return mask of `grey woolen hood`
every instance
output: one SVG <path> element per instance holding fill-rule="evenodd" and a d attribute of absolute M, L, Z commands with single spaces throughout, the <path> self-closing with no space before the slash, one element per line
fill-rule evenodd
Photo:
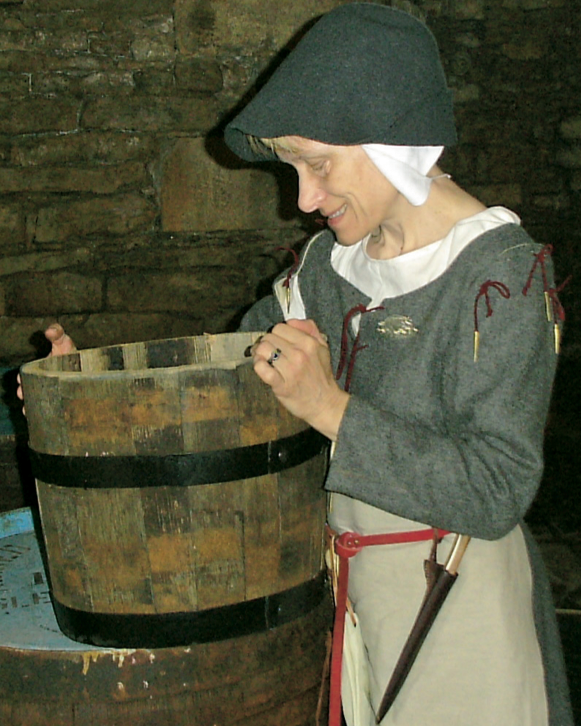
<path fill-rule="evenodd" d="M 407 13 L 393 8 L 370 3 L 350 3 L 336 8 L 323 16 L 307 33 L 250 102 L 225 128 L 225 142 L 238 156 L 249 161 L 268 160 L 269 155 L 258 155 L 250 148 L 246 135 L 266 138 L 293 135 L 335 145 L 357 145 L 367 143 L 418 146 L 455 144 L 456 138 L 451 92 L 447 86 L 435 38 L 424 24 Z"/>

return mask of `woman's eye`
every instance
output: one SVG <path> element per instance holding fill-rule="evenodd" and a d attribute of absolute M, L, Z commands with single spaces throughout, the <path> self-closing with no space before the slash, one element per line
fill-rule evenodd
<path fill-rule="evenodd" d="M 326 161 L 314 164 L 312 166 L 313 171 L 318 174 L 322 175 L 326 174 L 328 169 L 328 165 Z"/>

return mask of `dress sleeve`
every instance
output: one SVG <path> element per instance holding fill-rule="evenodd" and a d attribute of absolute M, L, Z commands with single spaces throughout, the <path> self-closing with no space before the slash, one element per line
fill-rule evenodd
<path fill-rule="evenodd" d="M 284 320 L 280 305 L 277 299 L 274 295 L 268 295 L 255 303 L 243 317 L 239 327 L 239 331 L 258 331 L 256 332 L 267 331 L 270 327 Z"/>
<path fill-rule="evenodd" d="M 548 322 L 541 276 L 536 277 L 526 295 L 522 293 L 534 260 L 533 245 L 522 245 L 523 249 L 511 255 L 501 255 L 485 270 L 463 284 L 463 290 L 447 308 L 446 343 L 432 360 L 430 372 L 423 381 L 409 372 L 412 395 L 435 398 L 441 415 L 438 423 L 407 415 L 403 408 L 391 405 L 390 396 L 359 395 L 354 390 L 341 425 L 326 488 L 354 497 L 399 516 L 484 539 L 495 539 L 504 536 L 522 519 L 538 488 L 543 469 L 543 436 L 556 363 L 554 322 Z M 473 362 L 474 302 L 484 281 L 502 281 L 510 289 L 510 299 L 503 298 L 494 288 L 488 288 L 493 312 L 488 316 L 484 294 L 480 301 L 480 346 L 478 360 Z M 397 385 L 398 371 L 386 369 L 385 377 Z M 551 269 L 547 261 L 546 282 L 551 285 Z"/>
<path fill-rule="evenodd" d="M 309 239 L 308 243 L 304 246 L 296 265 L 283 271 L 277 278 L 273 284 L 273 294 L 262 299 L 255 303 L 242 319 L 240 327 L 241 331 L 257 331 L 266 330 L 276 324 L 290 318 L 305 318 L 305 312 L 298 275 L 305 261 L 311 247 L 316 240 L 330 235 L 320 232 Z M 284 283 L 291 286 L 288 289 L 289 297 L 288 299 Z"/>

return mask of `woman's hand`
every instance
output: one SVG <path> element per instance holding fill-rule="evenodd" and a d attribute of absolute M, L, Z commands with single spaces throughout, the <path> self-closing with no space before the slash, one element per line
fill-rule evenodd
<path fill-rule="evenodd" d="M 254 369 L 258 376 L 271 387 L 275 396 L 292 414 L 305 421 L 332 440 L 336 440 L 340 424 L 350 396 L 338 386 L 332 371 L 328 346 L 325 338 L 312 320 L 290 320 L 286 323 L 277 325 L 253 347 Z"/>
<path fill-rule="evenodd" d="M 66 354 L 76 350 L 76 346 L 70 337 L 66 333 L 61 325 L 57 323 L 52 323 L 45 332 L 45 336 L 51 343 L 51 351 L 47 357 Z M 24 399 L 20 375 L 17 378 L 18 385 L 17 392 L 17 396 L 20 400 Z"/>

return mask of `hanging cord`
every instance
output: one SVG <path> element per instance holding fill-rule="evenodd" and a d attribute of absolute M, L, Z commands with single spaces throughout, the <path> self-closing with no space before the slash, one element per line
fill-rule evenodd
<path fill-rule="evenodd" d="M 511 294 L 509 289 L 505 284 L 498 281 L 488 280 L 482 284 L 478 293 L 475 299 L 474 308 L 474 362 L 478 361 L 479 348 L 480 342 L 480 334 L 478 320 L 478 306 L 481 298 L 484 297 L 486 304 L 486 317 L 490 317 L 493 312 L 489 291 L 491 288 L 496 290 L 504 299 L 509 299 Z"/>
<path fill-rule="evenodd" d="M 553 244 L 548 244 L 543 247 L 539 253 L 534 255 L 535 259 L 524 287 L 521 293 L 526 296 L 532 285 L 533 277 L 538 266 L 541 271 L 547 318 L 548 322 L 552 320 L 548 280 L 546 266 L 546 259 L 551 256 L 553 252 Z"/>
<path fill-rule="evenodd" d="M 570 274 L 561 285 L 555 288 L 549 285 L 546 267 L 546 261 L 553 253 L 553 244 L 546 244 L 538 254 L 534 255 L 535 259 L 524 287 L 521 293 L 526 296 L 532 285 L 533 278 L 537 267 L 540 267 L 542 279 L 546 313 L 548 322 L 553 322 L 555 353 L 559 355 L 561 342 L 561 332 L 559 323 L 565 322 L 565 311 L 559 299 L 558 295 L 569 282 L 572 276 Z"/>
<path fill-rule="evenodd" d="M 357 314 L 364 314 L 375 311 L 384 309 L 384 306 L 377 306 L 372 308 L 368 308 L 362 303 L 355 306 L 348 311 L 344 318 L 341 339 L 341 347 L 340 358 L 335 377 L 338 381 L 343 374 L 346 365 L 347 369 L 345 380 L 344 391 L 349 392 L 353 370 L 357 353 L 366 348 L 366 345 L 359 346 L 360 333 L 357 333 L 349 354 L 348 353 L 349 331 L 349 326 L 353 318 Z"/>
<path fill-rule="evenodd" d="M 290 312 L 291 293 L 290 286 L 290 282 L 293 276 L 299 267 L 300 261 L 299 255 L 297 253 L 294 249 L 286 247 L 277 247 L 276 251 L 285 251 L 291 253 L 293 257 L 293 264 L 289 269 L 285 278 L 282 284 L 283 288 L 285 288 L 285 293 L 287 308 L 287 312 Z"/>

